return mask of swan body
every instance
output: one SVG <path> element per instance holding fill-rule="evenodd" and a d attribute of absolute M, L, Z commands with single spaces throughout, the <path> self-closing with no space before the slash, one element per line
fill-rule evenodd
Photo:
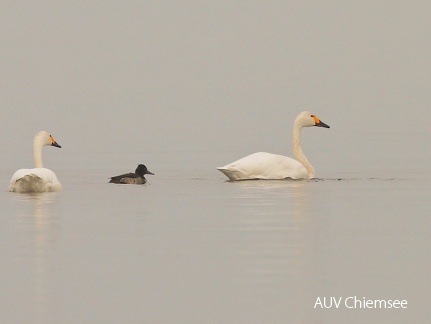
<path fill-rule="evenodd" d="M 34 158 L 35 168 L 31 169 L 21 169 L 16 171 L 11 178 L 9 186 L 9 191 L 21 193 L 31 193 L 55 191 L 62 191 L 62 186 L 54 172 L 51 170 L 43 167 L 42 158 L 42 150 L 43 146 L 48 146 L 48 145 L 60 148 L 61 147 L 47 131 L 40 131 L 35 136 L 33 144 Z"/>
<path fill-rule="evenodd" d="M 308 171 L 301 163 L 294 159 L 284 156 L 263 152 L 259 152 L 247 156 L 218 169 L 226 175 L 231 180 L 263 179 L 283 179 L 288 178 L 297 179 L 308 178 Z"/>
<path fill-rule="evenodd" d="M 241 180 L 264 179 L 271 180 L 284 179 L 288 178 L 297 179 L 309 179 L 314 178 L 315 172 L 313 167 L 303 153 L 300 144 L 300 132 L 303 127 L 315 126 L 329 128 L 329 126 L 322 122 L 314 115 L 309 112 L 304 111 L 297 116 L 294 123 L 293 132 L 293 148 L 295 159 L 289 157 L 263 152 L 254 153 L 217 169 L 226 175 L 232 181 Z"/>
<path fill-rule="evenodd" d="M 150 172 L 145 165 L 141 164 L 139 164 L 135 171 L 135 173 L 129 173 L 111 177 L 109 183 L 122 184 L 145 184 L 147 181 L 145 177 L 143 176 L 146 174 L 154 175 L 154 173 Z"/>

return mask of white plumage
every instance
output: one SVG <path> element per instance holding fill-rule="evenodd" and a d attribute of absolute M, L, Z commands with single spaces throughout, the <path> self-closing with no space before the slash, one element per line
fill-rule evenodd
<path fill-rule="evenodd" d="M 217 169 L 223 173 L 231 180 L 272 179 L 284 179 L 288 178 L 297 179 L 309 179 L 313 178 L 315 174 L 314 169 L 303 153 L 300 146 L 300 132 L 303 127 L 316 126 L 328 128 L 330 127 L 322 122 L 314 115 L 309 112 L 304 111 L 297 116 L 294 123 L 293 132 L 293 149 L 296 160 L 285 156 L 262 152 L 254 153 Z"/>
<path fill-rule="evenodd" d="M 54 172 L 49 169 L 43 167 L 42 158 L 42 147 L 48 145 L 61 148 L 50 134 L 45 131 L 40 131 L 35 136 L 33 144 L 34 158 L 35 168 L 31 169 L 21 169 L 15 172 L 10 180 L 9 191 L 21 193 L 46 192 L 51 191 L 62 191 L 62 186 Z"/>
<path fill-rule="evenodd" d="M 262 179 L 280 179 L 291 178 L 293 179 L 308 178 L 308 173 L 306 168 L 301 163 L 294 159 L 284 156 L 263 152 L 259 152 L 247 156 L 218 169 L 226 175 L 231 180 Z"/>

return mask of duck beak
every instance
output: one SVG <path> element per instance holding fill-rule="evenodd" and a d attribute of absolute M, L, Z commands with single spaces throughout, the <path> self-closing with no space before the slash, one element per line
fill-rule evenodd
<path fill-rule="evenodd" d="M 147 170 L 146 174 L 154 175 L 155 174 Z"/>

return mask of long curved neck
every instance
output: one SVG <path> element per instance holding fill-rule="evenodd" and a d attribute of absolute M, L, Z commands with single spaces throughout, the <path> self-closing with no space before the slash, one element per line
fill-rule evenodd
<path fill-rule="evenodd" d="M 295 123 L 293 129 L 293 152 L 296 159 L 297 160 L 302 164 L 303 164 L 307 171 L 309 175 L 309 178 L 313 178 L 315 173 L 315 172 L 313 167 L 306 157 L 302 151 L 300 144 L 300 131 L 301 133 L 302 126 L 297 123 Z"/>
<path fill-rule="evenodd" d="M 42 157 L 42 149 L 43 145 L 40 142 L 37 136 L 34 140 L 33 147 L 34 159 L 34 163 L 36 168 L 43 168 Z"/>

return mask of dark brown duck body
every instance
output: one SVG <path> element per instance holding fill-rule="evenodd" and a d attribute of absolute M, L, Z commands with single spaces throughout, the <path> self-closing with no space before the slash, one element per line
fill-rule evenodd
<path fill-rule="evenodd" d="M 134 173 L 129 173 L 112 177 L 110 179 L 109 183 L 122 184 L 145 184 L 147 181 L 145 177 L 143 176 L 146 174 L 154 175 L 154 173 L 150 172 L 146 167 L 145 165 L 141 164 L 140 163 Z"/>

